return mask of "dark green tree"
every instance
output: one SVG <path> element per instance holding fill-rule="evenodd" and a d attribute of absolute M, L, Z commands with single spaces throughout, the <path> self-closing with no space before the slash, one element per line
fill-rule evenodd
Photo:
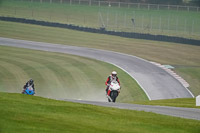
<path fill-rule="evenodd" d="M 190 4 L 194 5 L 195 6 L 199 6 L 200 8 L 200 0 L 191 0 Z"/>

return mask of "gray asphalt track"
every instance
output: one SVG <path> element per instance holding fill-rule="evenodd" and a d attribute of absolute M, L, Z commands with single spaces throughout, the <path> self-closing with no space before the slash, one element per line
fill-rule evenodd
<path fill-rule="evenodd" d="M 57 44 L 46 43 L 42 42 L 38 42 L 30 41 L 5 38 L 0 37 L 0 45 L 10 46 L 24 48 L 54 52 L 64 53 L 81 56 L 95 59 L 113 64 L 119 67 L 125 71 L 136 80 L 141 87 L 144 91 L 150 100 L 166 99 L 181 98 L 189 98 L 193 97 L 192 93 L 187 89 L 177 80 L 172 76 L 164 70 L 157 66 L 143 59 L 133 56 L 110 51 L 100 50 L 95 49 L 91 48 L 80 47 L 72 46 Z"/>
<path fill-rule="evenodd" d="M 160 68 L 154 65 L 147 61 L 134 56 L 127 55 L 114 52 L 107 51 L 88 48 L 69 46 L 57 44 L 54 44 L 38 42 L 20 40 L 5 38 L 0 37 L 0 45 L 17 47 L 21 48 L 25 48 L 39 50 L 54 52 L 66 53 L 69 54 L 82 56 L 99 60 L 107 62 L 115 65 L 121 68 L 134 77 L 146 93 L 150 100 L 163 99 L 177 98 L 190 97 L 194 96 L 185 88 L 176 79 L 166 72 Z M 200 109 L 185 108 L 169 107 L 161 106 L 139 105 L 133 104 L 115 103 L 99 102 L 93 101 L 71 100 L 64 100 L 65 101 L 76 102 L 85 104 L 89 104 L 101 106 L 118 108 L 122 109 L 126 109 L 142 111 L 151 112 L 167 115 L 185 118 L 189 119 L 200 120 Z M 56 99 L 58 100 L 62 100 L 64 99 Z"/>
<path fill-rule="evenodd" d="M 200 109 L 190 108 L 175 107 L 161 106 L 142 105 L 132 104 L 121 103 L 117 103 L 99 102 L 91 101 L 73 100 L 63 100 L 66 101 L 75 102 L 77 103 L 88 104 L 100 106 L 106 107 L 110 107 L 122 109 L 136 110 L 139 111 L 151 112 L 160 114 L 167 115 L 171 116 L 184 118 L 189 119 L 200 120 Z"/>

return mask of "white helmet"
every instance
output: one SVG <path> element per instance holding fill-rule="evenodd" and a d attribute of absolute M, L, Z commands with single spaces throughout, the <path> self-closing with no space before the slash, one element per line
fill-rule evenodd
<path fill-rule="evenodd" d="M 114 77 L 116 77 L 117 76 L 117 72 L 115 71 L 114 71 L 110 74 Z"/>

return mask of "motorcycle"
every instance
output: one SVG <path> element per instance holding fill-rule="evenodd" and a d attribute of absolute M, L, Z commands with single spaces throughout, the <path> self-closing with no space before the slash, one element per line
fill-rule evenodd
<path fill-rule="evenodd" d="M 34 95 L 35 93 L 35 92 L 31 86 L 27 87 L 25 91 L 24 90 L 23 94 L 31 95 Z"/>
<path fill-rule="evenodd" d="M 109 97 L 106 93 L 109 102 L 115 102 L 117 97 L 120 92 L 120 88 L 121 88 L 118 82 L 116 81 L 115 81 L 111 82 L 111 83 L 108 90 L 112 91 L 110 92 L 110 96 Z"/>

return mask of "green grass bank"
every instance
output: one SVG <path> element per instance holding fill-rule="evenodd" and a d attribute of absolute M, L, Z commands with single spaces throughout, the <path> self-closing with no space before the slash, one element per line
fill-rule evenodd
<path fill-rule="evenodd" d="M 143 112 L 110 108 L 67 102 L 48 99 L 34 96 L 29 96 L 20 94 L 16 94 L 2 93 L 1 91 L 0 96 L 0 130 L 2 133 L 6 132 L 7 133 L 11 132 L 20 133 L 47 133 L 45 132 L 52 133 L 58 132 L 73 133 L 81 132 L 84 133 L 109 133 L 130 133 L 134 132 L 153 133 L 167 133 L 171 132 L 182 133 L 199 133 L 200 129 L 200 121 L 179 118 L 156 114 Z"/>
<path fill-rule="evenodd" d="M 122 89 L 121 93 L 117 100 L 118 102 L 133 101 L 139 100 L 143 101 L 148 99 L 144 92 L 139 86 L 134 79 L 133 79 L 126 73 L 120 69 L 110 64 L 99 61 L 81 57 L 64 54 L 47 52 L 16 48 L 12 47 L 0 46 L 0 92 L 10 92 L 21 93 L 24 83 L 31 78 L 35 80 L 36 95 L 44 97 L 52 98 L 57 99 L 79 99 L 88 100 L 103 101 L 107 101 L 105 94 L 105 82 L 112 71 L 115 70 L 117 71 L 121 83 Z"/>
<path fill-rule="evenodd" d="M 200 54 L 200 47 L 198 46 L 187 45 L 172 43 L 153 41 L 142 40 L 125 38 L 107 35 L 99 34 L 95 34 L 58 28 L 48 27 L 33 25 L 17 23 L 8 22 L 0 21 L 0 36 L 5 37 L 28 40 L 44 42 L 56 43 L 63 44 L 93 48 L 108 50 L 124 53 L 137 56 L 145 59 L 163 64 L 169 64 L 175 67 L 175 71 L 181 76 L 190 84 L 189 88 L 195 96 L 200 95 L 200 58 L 199 60 Z"/>
<path fill-rule="evenodd" d="M 177 107 L 181 107 L 194 108 L 200 108 L 200 106 L 196 106 L 196 99 L 194 98 L 180 98 L 178 99 L 159 100 L 145 101 L 140 101 L 130 102 L 136 104 L 151 105 L 167 106 Z"/>

